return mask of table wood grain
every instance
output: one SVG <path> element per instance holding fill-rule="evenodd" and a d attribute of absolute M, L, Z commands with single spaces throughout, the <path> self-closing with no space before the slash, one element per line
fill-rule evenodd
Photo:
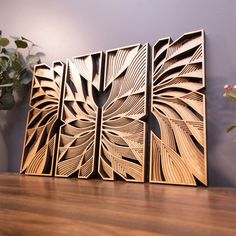
<path fill-rule="evenodd" d="M 17 235 L 21 236 L 35 235 L 48 235 L 52 236 L 71 235 L 87 236 L 94 235 L 133 235 L 137 236 L 168 235 L 189 235 L 193 236 L 198 235 L 236 235 L 236 188 L 188 187 L 165 185 L 103 181 L 99 180 L 85 180 L 27 176 L 6 173 L 0 175 L 0 235 Z"/>

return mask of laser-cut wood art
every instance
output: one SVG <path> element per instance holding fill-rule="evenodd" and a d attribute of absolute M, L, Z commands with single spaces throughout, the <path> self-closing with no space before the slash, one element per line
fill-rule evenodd
<path fill-rule="evenodd" d="M 146 126 L 145 122 L 141 120 L 146 114 L 146 94 L 147 72 L 147 63 L 148 45 L 142 46 L 138 45 L 107 51 L 106 56 L 106 64 L 104 82 L 104 90 L 111 86 L 109 96 L 102 109 L 102 121 L 98 170 L 99 173 L 104 180 L 115 180 L 118 176 L 127 181 L 144 182 L 145 162 L 145 136 Z"/>
<path fill-rule="evenodd" d="M 58 122 L 60 114 L 60 105 L 62 82 L 63 82 L 64 64 L 60 62 L 54 62 L 52 68 L 51 68 L 44 64 L 37 65 L 35 68 L 33 77 L 30 104 L 30 110 L 28 114 L 25 138 L 24 147 L 21 164 L 21 173 L 32 175 L 45 175 L 52 176 L 54 169 L 54 162 L 57 151 Z"/>
<path fill-rule="evenodd" d="M 153 48 L 153 75 L 152 98 L 152 111 L 160 127 L 161 138 L 152 132 L 151 136 L 150 182 L 191 185 L 197 185 L 197 180 L 207 186 L 206 142 L 205 97 L 201 90 L 205 87 L 204 62 L 204 31 L 195 31 L 184 35 L 172 43 L 170 38 L 165 38 L 158 41 Z"/>
<path fill-rule="evenodd" d="M 24 146 L 21 163 L 21 173 L 32 175 L 42 175 L 49 176 L 86 178 L 99 175 L 105 180 L 112 180 L 121 179 L 132 182 L 144 182 L 145 176 L 146 161 L 147 104 L 148 45 L 137 44 L 130 46 L 106 51 L 105 68 L 103 62 L 103 53 L 101 52 L 79 56 L 67 61 L 66 70 L 64 75 L 64 64 L 60 62 L 54 62 L 52 68 L 44 64 L 36 65 L 33 77 L 30 105 L 27 122 Z M 205 87 L 204 52 L 204 32 L 202 30 L 184 34 L 174 42 L 169 38 L 160 39 L 153 47 L 151 99 L 151 111 L 154 116 L 151 133 L 150 147 L 149 182 L 156 183 L 190 185 L 207 184 L 206 129 L 205 95 L 203 91 Z"/>
<path fill-rule="evenodd" d="M 92 91 L 93 87 L 100 92 L 101 71 L 103 53 L 102 52 L 76 57 L 71 61 L 67 61 L 67 71 L 65 85 L 64 96 L 62 108 L 62 120 L 64 124 L 60 128 L 60 133 L 59 148 L 56 169 L 56 176 L 61 177 L 77 176 L 79 178 L 89 178 L 94 172 L 96 167 L 95 164 L 95 157 L 97 137 L 97 133 L 100 123 L 98 125 L 98 120 L 100 113 L 99 109 L 94 100 Z"/>

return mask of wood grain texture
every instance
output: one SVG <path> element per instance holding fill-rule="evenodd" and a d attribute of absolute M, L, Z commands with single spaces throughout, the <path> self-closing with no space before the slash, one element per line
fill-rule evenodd
<path fill-rule="evenodd" d="M 100 123 L 100 111 L 94 99 L 93 92 L 93 88 L 100 92 L 101 80 L 102 61 L 103 53 L 99 52 L 73 58 L 73 61 L 68 60 L 67 64 L 65 85 L 62 104 L 62 115 L 61 119 L 63 124 L 60 128 L 58 154 L 56 166 L 55 176 L 60 177 L 67 177 L 75 175 L 79 178 L 88 178 L 93 174 L 97 167 L 95 163 L 96 146 Z"/>
<path fill-rule="evenodd" d="M 79 235 L 88 236 L 95 235 L 99 236 L 122 235 L 148 236 L 161 235 L 176 235 L 181 236 L 185 235 L 198 236 L 204 235 L 229 236 L 236 235 L 236 189 L 224 188 L 195 188 L 147 184 L 141 184 L 92 180 L 32 177 L 22 175 L 0 174 L 0 236 L 11 236 L 20 235 L 29 236 L 33 235 L 37 236 L 46 235 L 58 236 L 67 235 Z"/>
<path fill-rule="evenodd" d="M 150 182 L 190 185 L 196 185 L 198 179 L 202 184 L 207 185 L 206 128 L 205 97 L 202 91 L 205 87 L 204 56 L 204 33 L 202 30 L 184 34 L 180 38 L 173 42 L 168 38 L 161 39 L 153 46 L 153 64 L 152 111 L 159 124 L 161 138 L 151 132 L 151 145 L 150 178 Z"/>
<path fill-rule="evenodd" d="M 64 72 L 64 64 L 59 61 L 53 63 L 52 67 L 42 64 L 35 66 L 32 83 L 30 102 L 30 110 L 28 113 L 25 135 L 25 139 L 21 164 L 21 173 L 32 175 L 45 175 L 52 176 L 54 171 L 54 164 L 57 153 L 57 145 L 59 125 L 61 98 L 61 91 L 63 86 Z"/>
<path fill-rule="evenodd" d="M 100 144 L 100 152 L 98 164 L 98 171 L 104 180 L 114 180 L 119 177 L 127 181 L 138 182 L 143 182 L 145 173 L 145 146 L 146 124 L 142 119 L 147 115 L 146 106 L 147 66 L 148 48 L 148 44 L 144 45 L 134 45 L 122 48 L 107 51 L 106 58 L 104 84 L 104 89 L 110 89 L 110 93 L 108 98 L 102 109 L 102 120 Z"/>

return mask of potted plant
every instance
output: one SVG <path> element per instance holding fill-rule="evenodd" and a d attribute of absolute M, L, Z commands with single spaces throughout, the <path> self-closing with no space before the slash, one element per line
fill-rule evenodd
<path fill-rule="evenodd" d="M 43 54 L 38 52 L 33 54 L 32 50 L 38 46 L 28 39 L 24 37 L 12 37 L 8 38 L 4 37 L 1 37 L 1 30 L 0 33 L 0 110 L 9 110 L 14 106 L 15 102 L 14 96 L 13 92 L 23 86 L 27 85 L 31 82 L 32 78 L 33 71 L 34 65 L 40 63 L 40 58 Z"/>
<path fill-rule="evenodd" d="M 232 86 L 233 85 L 225 85 L 224 88 L 224 92 L 225 90 L 224 96 L 228 98 L 232 101 L 236 102 L 236 85 Z M 232 124 L 234 125 L 229 126 L 227 130 L 227 132 L 230 132 L 236 128 L 236 124 Z"/>

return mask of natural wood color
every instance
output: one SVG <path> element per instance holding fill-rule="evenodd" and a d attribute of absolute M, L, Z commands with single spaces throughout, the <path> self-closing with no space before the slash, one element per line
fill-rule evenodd
<path fill-rule="evenodd" d="M 54 159 L 56 159 L 55 175 L 59 177 L 67 177 L 76 175 L 80 178 L 88 178 L 97 171 L 104 180 L 115 180 L 120 178 L 132 182 L 141 182 L 145 181 L 146 125 L 145 118 L 147 114 L 147 97 L 148 45 L 139 44 L 107 51 L 106 55 L 105 74 L 103 82 L 103 53 L 101 52 L 80 56 L 67 61 L 66 76 L 64 76 L 64 65 L 60 62 L 55 62 L 51 68 L 44 64 L 37 65 L 35 69 L 30 102 L 31 109 L 28 115 L 24 149 L 21 165 L 21 173 L 36 175 L 53 175 L 54 167 Z M 204 51 L 204 32 L 202 30 L 185 34 L 174 42 L 169 38 L 160 39 L 153 47 L 153 63 L 151 104 L 153 113 L 160 127 L 160 137 L 151 131 L 150 160 L 150 182 L 187 185 L 197 185 L 198 181 L 207 186 L 206 130 L 205 96 L 201 90 L 205 88 Z M 110 92 L 103 108 L 99 108 L 93 96 L 93 90 Z M 59 131 L 59 119 L 62 124 Z"/>
<path fill-rule="evenodd" d="M 32 175 L 44 175 L 52 176 L 54 169 L 54 161 L 56 157 L 57 149 L 58 124 L 60 113 L 61 90 L 64 76 L 64 64 L 59 61 L 53 63 L 52 68 L 44 64 L 42 64 L 35 66 L 32 84 L 30 103 L 30 110 L 28 113 L 25 135 L 25 139 L 21 163 L 21 173 Z"/>
<path fill-rule="evenodd" d="M 169 38 L 160 39 L 153 47 L 153 60 L 152 111 L 156 118 L 160 126 L 161 138 L 157 137 L 152 131 L 151 136 L 151 145 L 150 178 L 150 182 L 191 185 L 197 185 L 196 179 L 206 186 L 207 184 L 206 129 L 205 96 L 201 91 L 205 86 L 204 57 L 204 32 L 202 30 L 185 34 L 174 42 Z"/>
<path fill-rule="evenodd" d="M 106 52 L 106 58 L 104 84 L 104 89 L 110 89 L 110 93 L 108 98 L 102 109 L 102 121 L 98 167 L 98 171 L 104 180 L 114 180 L 118 178 L 133 182 L 143 182 L 145 173 L 145 145 L 146 123 L 140 119 L 145 117 L 147 113 L 146 102 L 147 70 L 148 45 L 141 46 L 140 44 L 112 50 Z"/>
<path fill-rule="evenodd" d="M 99 121 L 100 111 L 93 97 L 93 93 L 92 91 L 93 87 L 100 92 L 101 82 L 101 75 L 103 56 L 103 52 L 99 52 L 73 58 L 73 61 L 68 60 L 67 65 L 67 72 L 63 97 L 62 114 L 62 119 L 63 124 L 60 128 L 59 138 L 60 136 L 58 155 L 55 176 L 60 177 L 68 177 L 76 174 L 80 178 L 89 178 L 96 170 L 96 164 L 95 156 L 96 152 L 97 134 L 100 125 Z"/>
<path fill-rule="evenodd" d="M 31 236 L 54 235 L 61 236 L 76 235 L 89 236 L 93 235 L 100 236 L 109 236 L 113 235 L 118 236 L 130 235 L 139 236 L 154 236 L 163 235 L 183 236 L 187 235 L 196 236 L 206 235 L 227 236 L 231 236 L 236 235 L 236 188 L 207 188 L 202 187 L 196 188 L 147 184 L 126 183 L 121 181 L 113 182 L 108 181 L 34 177 L 21 175 L 0 174 L 0 235 L 4 235 L 13 236 L 18 235 Z"/>

